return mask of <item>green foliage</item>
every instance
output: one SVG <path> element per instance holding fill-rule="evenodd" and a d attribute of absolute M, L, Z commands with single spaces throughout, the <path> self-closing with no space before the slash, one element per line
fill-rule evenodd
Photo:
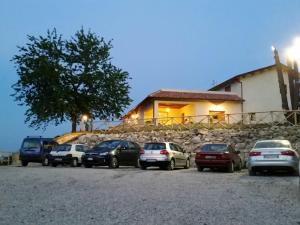
<path fill-rule="evenodd" d="M 37 37 L 32 36 L 28 36 L 29 43 L 22 47 L 18 47 L 19 53 L 13 57 L 12 61 L 15 63 L 19 79 L 12 87 L 14 91 L 13 97 L 19 104 L 28 107 L 25 113 L 27 122 L 32 127 L 40 128 L 42 126 L 46 127 L 51 122 L 57 125 L 67 120 L 72 120 L 72 130 L 73 132 L 82 114 L 87 114 L 93 119 L 97 118 L 101 119 L 116 118 L 120 116 L 124 109 L 132 101 L 129 97 L 129 73 L 111 64 L 110 51 L 112 47 L 111 42 L 106 42 L 91 31 L 85 32 L 82 27 L 70 40 L 63 40 L 61 35 L 58 35 L 56 29 L 47 32 L 45 37 L 41 36 Z"/>

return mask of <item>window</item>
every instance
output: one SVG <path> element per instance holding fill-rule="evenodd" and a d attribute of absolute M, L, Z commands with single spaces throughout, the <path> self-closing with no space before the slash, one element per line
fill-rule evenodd
<path fill-rule="evenodd" d="M 166 148 L 166 144 L 164 143 L 146 143 L 144 146 L 144 150 L 165 150 Z"/>
<path fill-rule="evenodd" d="M 75 150 L 79 152 L 84 152 L 84 148 L 83 145 L 76 145 L 76 146 Z"/>
<path fill-rule="evenodd" d="M 133 150 L 137 148 L 135 146 L 132 142 L 128 142 L 129 149 L 133 149 Z"/>
<path fill-rule="evenodd" d="M 225 92 L 231 92 L 231 85 L 230 84 L 226 86 L 225 87 Z"/>

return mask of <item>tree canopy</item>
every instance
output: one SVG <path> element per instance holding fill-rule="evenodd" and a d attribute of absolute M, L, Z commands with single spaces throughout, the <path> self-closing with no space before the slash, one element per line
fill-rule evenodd
<path fill-rule="evenodd" d="M 68 41 L 62 38 L 55 29 L 48 31 L 46 36 L 28 36 L 28 43 L 24 46 L 18 48 L 18 53 L 12 59 L 16 66 L 19 79 L 12 87 L 14 91 L 12 95 L 19 105 L 27 106 L 25 114 L 26 118 L 25 121 L 32 127 L 38 128 L 45 127 L 50 123 L 57 125 L 68 120 L 72 121 L 72 132 L 76 131 L 76 126 L 83 114 L 87 114 L 91 118 L 107 119 L 118 118 L 126 107 L 130 104 L 131 100 L 129 96 L 129 73 L 119 68 L 112 64 L 110 54 L 112 47 L 111 41 L 107 42 L 103 38 L 98 36 L 90 31 L 86 32 L 82 28 L 74 34 Z"/>

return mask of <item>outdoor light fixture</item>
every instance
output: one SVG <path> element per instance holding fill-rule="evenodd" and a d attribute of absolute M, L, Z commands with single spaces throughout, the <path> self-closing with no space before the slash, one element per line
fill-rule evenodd
<path fill-rule="evenodd" d="M 82 118 L 83 121 L 87 121 L 88 120 L 88 116 L 87 115 L 83 115 Z"/>
<path fill-rule="evenodd" d="M 273 53 L 276 49 L 272 44 L 271 49 L 273 51 Z"/>

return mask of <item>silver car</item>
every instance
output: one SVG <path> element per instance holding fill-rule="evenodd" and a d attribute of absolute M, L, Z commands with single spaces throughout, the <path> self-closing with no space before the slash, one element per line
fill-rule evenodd
<path fill-rule="evenodd" d="M 287 140 L 263 140 L 256 142 L 253 148 L 249 153 L 248 162 L 248 169 L 250 177 L 257 174 L 255 173 L 259 171 L 270 170 L 288 170 L 294 173 L 298 173 L 299 160 L 299 156 L 297 152 L 292 148 L 291 143 Z"/>
<path fill-rule="evenodd" d="M 174 143 L 168 142 L 161 142 L 157 143 L 145 143 L 144 147 L 140 154 L 140 167 L 141 169 L 145 169 L 148 167 L 153 166 L 157 166 L 161 168 L 162 169 L 172 170 L 176 167 L 182 167 L 186 168 L 186 169 L 190 167 L 190 154 L 186 153 L 185 150 L 178 145 Z"/>

